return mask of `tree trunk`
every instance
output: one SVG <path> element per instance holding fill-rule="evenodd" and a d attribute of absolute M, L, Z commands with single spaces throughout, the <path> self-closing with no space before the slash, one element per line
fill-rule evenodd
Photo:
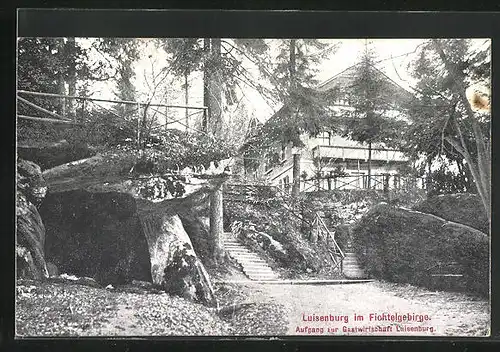
<path fill-rule="evenodd" d="M 210 230 L 211 236 L 214 241 L 214 258 L 215 262 L 220 264 L 224 262 L 224 251 L 222 239 L 223 231 L 223 189 L 222 191 L 223 184 L 214 189 L 210 197 Z"/>
<path fill-rule="evenodd" d="M 58 94 L 65 95 L 66 95 L 65 82 L 65 77 L 64 72 L 62 72 L 64 68 L 60 66 L 60 73 L 59 71 L 57 75 L 58 89 Z M 65 39 L 61 38 L 57 41 L 56 45 L 58 52 L 59 57 L 60 56 L 65 56 L 65 45 L 64 40 Z M 65 116 L 66 114 L 66 98 L 60 98 L 59 107 L 59 111 L 60 115 Z M 63 57 L 61 57 L 61 61 L 65 62 Z"/>
<path fill-rule="evenodd" d="M 211 114 L 209 103 L 210 101 L 210 91 L 209 86 L 211 79 L 210 74 L 211 70 L 210 65 L 210 38 L 204 38 L 204 44 L 203 49 L 204 53 L 203 84 L 203 103 L 208 109 L 204 111 L 202 122 L 202 131 L 207 132 Z"/>
<path fill-rule="evenodd" d="M 208 130 L 212 132 L 210 133 L 216 137 L 220 137 L 222 132 L 222 79 L 219 66 L 221 62 L 221 38 L 212 38 L 211 43 L 211 61 L 214 66 L 211 70 L 210 78 L 209 93 L 210 126 Z"/>
<path fill-rule="evenodd" d="M 289 93 L 292 93 L 296 88 L 296 39 L 291 39 L 289 43 L 289 78 L 290 82 Z M 300 191 L 300 153 L 293 153 L 293 172 L 292 179 L 293 177 L 292 190 L 292 197 L 294 198 L 298 196 Z"/>
<path fill-rule="evenodd" d="M 189 86 L 188 81 L 189 73 L 190 72 L 186 71 L 184 73 L 184 85 L 185 101 L 185 105 L 188 106 L 189 104 Z M 186 131 L 190 130 L 189 129 L 189 109 L 186 108 L 185 111 L 185 119 Z"/>
<path fill-rule="evenodd" d="M 491 224 L 491 162 L 490 135 L 487 141 L 480 128 L 466 95 L 466 87 L 463 74 L 456 64 L 452 63 L 444 51 L 439 40 L 434 39 L 433 42 L 435 48 L 454 82 L 453 89 L 460 99 L 466 111 L 467 116 L 471 123 L 476 146 L 477 159 L 472 161 L 472 156 L 465 143 L 460 128 L 459 122 L 455 120 L 460 138 L 460 143 L 453 140 L 447 139 L 452 145 L 466 160 L 474 180 L 489 220 Z"/>
<path fill-rule="evenodd" d="M 372 144 L 370 141 L 368 144 L 368 166 L 367 188 L 370 189 L 371 189 L 371 168 L 372 150 Z"/>
<path fill-rule="evenodd" d="M 427 175 L 427 195 L 432 195 L 433 190 L 432 179 L 432 170 L 431 172 L 432 159 L 428 159 L 427 162 L 427 168 L 428 166 Z"/>
<path fill-rule="evenodd" d="M 296 39 L 291 39 L 289 45 L 290 56 L 289 59 L 289 72 L 290 86 L 290 90 L 293 91 L 296 87 Z"/>
<path fill-rule="evenodd" d="M 75 37 L 71 38 L 68 38 L 68 41 L 66 45 L 67 52 L 68 52 L 70 61 L 69 66 L 68 89 L 68 95 L 72 96 L 76 96 L 76 85 L 77 81 L 76 68 L 76 48 Z M 73 99 L 68 99 L 68 111 L 71 117 L 76 121 L 76 108 L 75 104 L 77 102 Z"/>
<path fill-rule="evenodd" d="M 465 189 L 465 193 L 466 192 L 470 193 L 474 186 L 472 181 L 472 185 L 471 183 L 471 179 L 472 177 L 468 168 L 464 167 L 463 162 L 463 161 L 459 159 L 455 159 L 456 162 L 459 174 L 464 181 L 463 185 Z"/>
<path fill-rule="evenodd" d="M 292 197 L 296 197 L 299 195 L 300 189 L 300 162 L 301 156 L 299 153 L 295 153 L 294 155 L 293 153 L 293 176 L 292 193 Z"/>

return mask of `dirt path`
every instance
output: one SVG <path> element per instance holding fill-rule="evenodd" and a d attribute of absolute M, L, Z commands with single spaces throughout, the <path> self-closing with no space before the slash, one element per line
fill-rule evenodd
<path fill-rule="evenodd" d="M 18 286 L 18 296 L 16 302 L 16 335 L 21 336 L 204 336 L 212 335 L 225 336 L 339 335 L 398 335 L 415 336 L 419 335 L 484 336 L 489 332 L 489 305 L 488 301 L 460 294 L 447 292 L 433 292 L 412 286 L 375 282 L 355 284 L 327 285 L 283 285 L 250 283 L 219 285 L 219 299 L 224 306 L 246 302 L 256 303 L 223 316 L 217 315 L 213 309 L 166 294 L 120 292 L 74 284 L 30 282 Z M 382 317 L 382 313 L 417 316 L 429 315 L 430 321 L 401 323 L 389 320 L 370 320 L 370 313 Z M 398 326 L 415 327 L 421 331 L 402 331 Z M 332 321 L 313 320 L 323 316 L 333 317 Z M 363 321 L 354 321 L 354 314 L 365 317 Z M 381 328 L 387 331 L 369 331 Z"/>
<path fill-rule="evenodd" d="M 86 334 L 98 336 L 143 336 L 148 334 L 147 330 L 141 327 L 137 318 L 136 318 L 134 310 L 132 310 L 130 305 L 123 303 L 118 303 L 114 309 L 114 315 L 102 322 L 100 326 L 97 329 L 91 330 Z"/>
<path fill-rule="evenodd" d="M 249 294 L 248 300 L 260 303 L 271 303 L 284 305 L 288 315 L 284 318 L 282 324 L 288 324 L 288 334 L 293 335 L 380 335 L 441 336 L 445 335 L 462 336 L 484 336 L 489 334 L 490 314 L 488 301 L 461 294 L 446 292 L 433 292 L 407 285 L 400 285 L 377 282 L 370 283 L 334 285 L 287 285 L 265 284 L 243 284 Z M 391 320 L 390 314 L 409 315 L 414 320 L 410 322 Z M 328 316 L 328 321 L 314 321 L 321 316 Z M 363 320 L 354 320 L 355 315 Z"/>

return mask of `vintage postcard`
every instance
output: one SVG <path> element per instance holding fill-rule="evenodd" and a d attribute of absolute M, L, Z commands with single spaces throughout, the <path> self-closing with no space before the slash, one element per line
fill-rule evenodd
<path fill-rule="evenodd" d="M 403 39 L 255 38 L 20 37 L 17 41 L 17 105 L 16 282 L 15 333 L 17 338 L 76 336 L 242 336 L 287 337 L 291 336 L 490 337 L 491 95 L 491 42 L 490 38 Z"/>

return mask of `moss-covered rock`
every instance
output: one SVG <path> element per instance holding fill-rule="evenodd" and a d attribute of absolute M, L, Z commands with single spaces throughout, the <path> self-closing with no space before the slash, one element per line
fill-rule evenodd
<path fill-rule="evenodd" d="M 92 277 L 105 286 L 109 284 L 123 284 L 134 279 L 138 280 L 151 281 L 151 270 L 149 259 L 148 245 L 139 220 L 136 203 L 132 196 L 115 192 L 99 193 L 77 190 L 65 192 L 49 193 L 40 208 L 40 212 L 44 220 L 47 232 L 46 247 L 46 253 L 47 259 L 55 264 L 61 273 L 67 273 L 81 276 Z"/>
<path fill-rule="evenodd" d="M 17 150 L 19 157 L 35 162 L 44 170 L 73 161 L 90 157 L 97 152 L 87 145 L 82 143 L 71 144 L 64 140 L 61 141 L 56 143 L 42 143 L 27 145 L 18 145 Z"/>
<path fill-rule="evenodd" d="M 17 272 L 18 276 L 36 279 L 43 279 L 49 276 L 45 259 L 45 253 L 44 249 L 45 239 L 45 227 L 43 223 L 37 207 L 42 201 L 45 195 L 47 188 L 39 166 L 32 162 L 19 159 L 17 165 L 16 223 L 16 236 Z"/>
<path fill-rule="evenodd" d="M 487 235 L 469 226 L 447 221 L 436 216 L 383 204 L 379 204 L 370 210 L 356 225 L 353 229 L 353 246 L 366 273 L 373 277 L 394 282 L 409 283 L 436 289 L 463 291 L 488 296 L 489 288 L 489 240 Z M 462 275 L 460 276 L 450 276 L 446 274 Z"/>
<path fill-rule="evenodd" d="M 449 194 L 432 197 L 419 203 L 413 207 L 413 209 L 421 212 L 435 215 L 447 220 L 470 226 L 483 232 L 489 235 L 489 222 L 484 207 L 480 198 L 477 194 L 471 194 L 463 193 L 461 194 Z"/>

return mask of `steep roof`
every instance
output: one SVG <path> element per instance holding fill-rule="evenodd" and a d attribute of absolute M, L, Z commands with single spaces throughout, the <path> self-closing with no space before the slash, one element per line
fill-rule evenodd
<path fill-rule="evenodd" d="M 407 103 L 413 98 L 413 94 L 408 91 L 395 82 L 383 72 L 374 66 L 371 66 L 376 70 L 374 70 L 385 84 L 384 91 L 384 95 L 388 100 L 398 104 L 403 104 Z M 357 71 L 357 67 L 361 63 L 357 63 L 332 77 L 319 85 L 314 89 L 319 92 L 326 92 L 337 87 L 344 89 L 351 86 Z M 283 104 L 276 112 L 272 114 L 270 118 L 265 121 L 262 125 L 266 125 L 278 119 L 284 115 L 290 113 L 287 105 Z M 256 129 L 251 135 L 255 136 L 259 134 L 260 130 Z M 250 143 L 247 140 L 242 148 L 242 149 Z"/>
<path fill-rule="evenodd" d="M 383 72 L 375 66 L 371 66 L 376 74 L 378 74 L 381 80 L 385 84 L 384 88 L 387 98 L 396 100 L 398 102 L 409 102 L 414 96 L 408 91 L 395 82 Z M 351 85 L 356 75 L 357 69 L 360 63 L 353 65 L 320 84 L 315 88 L 319 91 L 326 91 L 340 87 L 345 88 Z"/>

